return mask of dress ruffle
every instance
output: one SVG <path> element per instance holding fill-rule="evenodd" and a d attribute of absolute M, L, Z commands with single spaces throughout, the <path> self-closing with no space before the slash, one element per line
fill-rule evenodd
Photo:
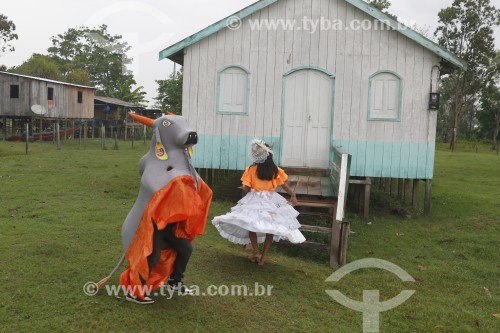
<path fill-rule="evenodd" d="M 214 218 L 212 222 L 221 236 L 236 244 L 250 244 L 249 231 L 256 232 L 258 243 L 264 243 L 266 234 L 274 234 L 273 240 L 277 241 L 285 239 L 293 243 L 300 243 L 305 241 L 305 238 L 299 230 L 300 224 L 297 218 L 299 214 L 282 196 L 275 192 L 265 191 L 254 192 L 253 190 L 244 197 L 238 201 L 237 205 L 231 208 L 231 212 Z"/>

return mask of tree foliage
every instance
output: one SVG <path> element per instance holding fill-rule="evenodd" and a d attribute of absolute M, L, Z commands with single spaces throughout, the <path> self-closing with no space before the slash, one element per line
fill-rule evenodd
<path fill-rule="evenodd" d="M 452 72 L 447 82 L 450 93 L 447 102 L 450 107 L 450 115 L 453 119 L 453 126 L 451 136 L 450 148 L 454 151 L 463 116 L 465 112 L 469 113 L 469 128 L 472 128 L 476 110 L 482 89 L 492 83 L 494 72 L 491 71 L 490 64 L 495 55 L 493 31 L 493 27 L 500 24 L 500 11 L 490 4 L 490 0 L 454 0 L 451 6 L 443 9 L 438 13 L 439 25 L 435 33 L 438 43 L 467 62 L 468 70 L 456 70 Z"/>
<path fill-rule="evenodd" d="M 164 80 L 156 80 L 158 87 L 157 92 L 158 94 L 156 98 L 153 98 L 157 101 L 155 106 L 159 108 L 164 112 L 169 111 L 180 115 L 182 112 L 182 97 L 183 75 L 182 70 L 171 74 L 168 79 Z"/>
<path fill-rule="evenodd" d="M 373 7 L 377 9 L 385 14 L 395 20 L 397 20 L 397 16 L 390 13 L 387 9 L 391 6 L 391 2 L 388 0 L 371 0 L 366 2 Z"/>
<path fill-rule="evenodd" d="M 0 13 L 0 56 L 4 55 L 5 53 L 14 51 L 14 47 L 8 42 L 18 39 L 18 35 L 14 32 L 16 28 L 15 24 L 4 15 Z"/>
<path fill-rule="evenodd" d="M 65 79 L 62 74 L 56 61 L 47 56 L 39 54 L 33 54 L 29 59 L 19 66 L 9 69 L 9 71 L 14 73 L 43 78 L 60 81 Z"/>
<path fill-rule="evenodd" d="M 367 2 L 372 6 L 383 12 L 387 10 L 391 5 L 391 2 L 388 0 L 372 0 Z"/>
<path fill-rule="evenodd" d="M 48 48 L 49 56 L 57 62 L 63 75 L 74 80 L 84 81 L 87 75 L 91 83 L 96 89 L 96 93 L 125 100 L 130 102 L 145 103 L 145 93 L 142 86 L 134 88 L 136 82 L 132 74 L 126 67 L 133 61 L 126 53 L 132 48 L 123 40 L 121 35 L 111 35 L 107 30 L 107 25 L 102 25 L 96 28 L 82 27 L 69 29 L 64 33 L 52 37 L 52 46 Z"/>

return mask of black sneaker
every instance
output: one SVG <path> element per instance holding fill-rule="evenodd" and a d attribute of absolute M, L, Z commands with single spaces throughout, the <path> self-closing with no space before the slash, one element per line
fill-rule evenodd
<path fill-rule="evenodd" d="M 176 293 L 180 295 L 194 295 L 194 291 L 186 287 L 182 282 L 178 282 L 176 283 L 170 280 L 169 280 L 166 285 L 167 289 Z"/>
<path fill-rule="evenodd" d="M 129 294 L 126 295 L 126 300 L 138 304 L 146 305 L 149 304 L 154 304 L 154 300 L 146 296 L 141 300 L 141 299 L 133 295 Z"/>

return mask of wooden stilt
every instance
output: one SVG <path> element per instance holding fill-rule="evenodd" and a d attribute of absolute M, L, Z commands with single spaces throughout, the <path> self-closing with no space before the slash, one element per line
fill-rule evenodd
<path fill-rule="evenodd" d="M 56 125 L 56 138 L 57 148 L 59 151 L 60 147 L 60 125 L 59 120 L 57 120 Z"/>
<path fill-rule="evenodd" d="M 411 180 L 409 179 L 405 179 L 404 194 L 404 203 L 405 205 L 409 205 L 411 198 Z"/>
<path fill-rule="evenodd" d="M 3 141 L 6 141 L 7 135 L 7 119 L 4 115 L 2 118 L 2 127 Z"/>
<path fill-rule="evenodd" d="M 88 123 L 86 122 L 85 121 L 83 128 L 84 134 L 83 138 L 84 142 L 84 149 L 86 149 L 86 144 L 88 127 Z"/>
<path fill-rule="evenodd" d="M 354 186 L 354 188 L 357 194 L 357 201 L 358 211 L 358 215 L 361 215 L 364 209 L 365 192 L 361 186 Z"/>
<path fill-rule="evenodd" d="M 116 130 L 114 133 L 114 138 L 115 142 L 114 147 L 115 150 L 119 150 L 118 139 L 118 134 Z"/>
<path fill-rule="evenodd" d="M 398 185 L 397 200 L 402 200 L 403 198 L 403 191 L 404 179 L 398 179 Z"/>
<path fill-rule="evenodd" d="M 397 179 L 393 178 L 391 178 L 391 180 L 390 191 L 391 195 L 396 195 L 397 191 L 396 193 L 396 187 Z"/>
<path fill-rule="evenodd" d="M 432 183 L 432 179 L 426 179 L 425 182 L 425 186 L 424 205 L 424 216 L 429 216 L 431 207 L 431 195 Z"/>
<path fill-rule="evenodd" d="M 63 120 L 64 128 L 64 132 L 63 141 L 65 142 L 67 139 L 67 135 L 68 123 L 66 119 Z"/>
<path fill-rule="evenodd" d="M 413 190 L 412 207 L 414 210 L 418 209 L 419 205 L 419 179 L 414 179 L 413 182 Z"/>
<path fill-rule="evenodd" d="M 370 197 L 371 189 L 371 178 L 366 177 L 368 178 L 366 178 L 367 183 L 364 188 L 365 189 L 364 200 L 364 218 L 367 219 L 369 218 Z"/>
<path fill-rule="evenodd" d="M 39 120 L 39 140 L 42 141 L 43 137 L 42 139 L 43 125 L 43 121 L 41 117 Z"/>

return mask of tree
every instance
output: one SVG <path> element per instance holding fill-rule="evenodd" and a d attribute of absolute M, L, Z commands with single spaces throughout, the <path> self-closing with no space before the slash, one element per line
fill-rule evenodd
<path fill-rule="evenodd" d="M 157 91 L 158 95 L 155 99 L 156 101 L 155 106 L 159 108 L 163 111 L 169 111 L 180 115 L 182 112 L 182 98 L 183 76 L 182 70 L 171 74 L 168 79 L 164 80 L 156 80 L 158 87 Z"/>
<path fill-rule="evenodd" d="M 481 97 L 481 109 L 478 113 L 478 119 L 483 137 L 492 138 L 492 149 L 498 149 L 499 143 L 498 143 L 500 132 L 500 51 L 497 51 L 496 56 L 491 62 L 489 70 L 494 78 L 493 83 L 486 87 L 483 91 Z"/>
<path fill-rule="evenodd" d="M 137 98 L 142 86 L 133 90 L 133 87 L 136 83 L 131 73 L 126 66 L 131 63 L 132 59 L 127 56 L 127 52 L 131 49 L 127 42 L 122 41 L 122 36 L 118 35 L 111 35 L 107 30 L 107 25 L 102 25 L 97 28 L 82 27 L 78 28 L 70 28 L 65 33 L 52 37 L 52 45 L 48 50 L 50 56 L 58 63 L 63 75 L 69 78 L 81 79 L 87 73 L 91 83 L 96 89 L 96 93 L 123 99 L 127 101 L 133 101 L 126 98 Z M 134 96 L 133 91 L 137 91 Z"/>
<path fill-rule="evenodd" d="M 14 33 L 16 27 L 14 23 L 10 19 L 9 21 L 6 15 L 0 14 L 0 57 L 6 53 L 11 52 L 15 50 L 13 46 L 9 44 L 10 41 L 18 39 L 18 35 Z"/>
<path fill-rule="evenodd" d="M 372 0 L 367 2 L 372 6 L 383 12 L 391 6 L 391 2 L 388 0 Z"/>
<path fill-rule="evenodd" d="M 451 6 L 443 9 L 438 13 L 439 25 L 435 33 L 438 38 L 438 43 L 467 62 L 468 70 L 456 70 L 450 75 L 453 83 L 453 106 L 452 110 L 454 121 L 450 145 L 452 151 L 456 150 L 457 137 L 464 109 L 474 107 L 482 88 L 491 83 L 492 75 L 488 70 L 489 60 L 495 56 L 494 40 L 492 27 L 500 24 L 500 11 L 490 4 L 490 0 L 454 0 Z"/>
<path fill-rule="evenodd" d="M 39 54 L 33 54 L 29 59 L 19 66 L 11 68 L 9 71 L 14 73 L 32 76 L 54 80 L 60 81 L 64 79 L 58 65 L 54 60 L 47 56 Z"/>
<path fill-rule="evenodd" d="M 492 149 L 497 150 L 500 131 L 500 88 L 497 86 L 489 86 L 484 92 L 481 102 L 481 112 L 478 113 L 478 119 L 481 125 L 481 132 L 486 136 L 492 138 Z"/>
<path fill-rule="evenodd" d="M 395 20 L 397 20 L 397 16 L 390 13 L 386 10 L 391 6 L 391 2 L 388 0 L 372 0 L 368 1 L 368 4 L 382 12 Z"/>
<path fill-rule="evenodd" d="M 112 85 L 108 87 L 104 92 L 105 96 L 117 98 L 128 102 L 135 103 L 139 105 L 146 106 L 148 102 L 145 98 L 146 92 L 144 91 L 142 85 L 136 88 L 132 88 L 136 83 L 131 76 L 125 76 L 120 78 Z"/>

